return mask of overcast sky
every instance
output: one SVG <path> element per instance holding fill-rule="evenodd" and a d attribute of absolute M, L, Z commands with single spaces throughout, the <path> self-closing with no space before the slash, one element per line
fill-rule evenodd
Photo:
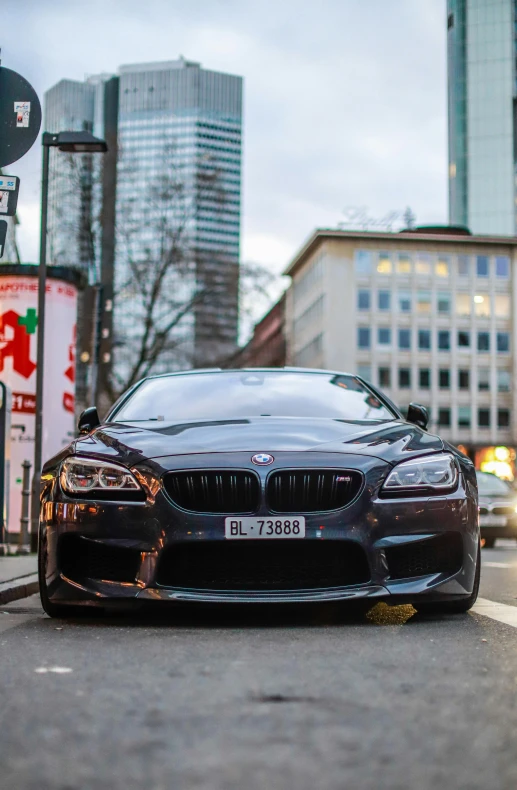
<path fill-rule="evenodd" d="M 374 217 L 410 205 L 421 223 L 446 222 L 446 0 L 184 0 L 1 0 L 2 64 L 23 74 L 40 95 L 62 78 L 82 80 L 87 73 L 116 72 L 120 64 L 177 59 L 180 54 L 209 68 L 244 76 L 244 141 L 242 259 L 265 263 L 280 272 L 316 226 L 335 227 L 347 206 L 366 206 Z M 19 242 L 24 261 L 38 260 L 40 148 L 37 144 L 25 157 L 7 169 L 21 177 Z"/>

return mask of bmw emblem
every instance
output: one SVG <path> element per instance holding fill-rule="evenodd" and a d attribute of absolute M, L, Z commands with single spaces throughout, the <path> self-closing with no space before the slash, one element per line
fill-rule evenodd
<path fill-rule="evenodd" d="M 267 453 L 259 453 L 252 456 L 251 460 L 254 464 L 262 466 L 270 465 L 274 461 L 274 457 Z"/>

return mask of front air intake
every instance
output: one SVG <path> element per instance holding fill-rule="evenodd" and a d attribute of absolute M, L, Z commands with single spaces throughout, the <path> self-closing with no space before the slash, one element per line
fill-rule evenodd
<path fill-rule="evenodd" d="M 186 510 L 205 513 L 243 514 L 255 512 L 259 506 L 260 494 L 260 485 L 257 477 L 254 473 L 241 470 L 201 470 L 197 471 L 171 472 L 163 477 L 163 485 L 168 495 L 176 505 Z"/>
<path fill-rule="evenodd" d="M 363 478 L 361 472 L 346 470 L 293 470 L 273 472 L 268 480 L 267 489 L 268 508 L 272 511 L 278 513 L 291 513 L 302 514 L 310 512 L 323 512 L 339 509 L 347 506 L 356 498 L 362 486 Z"/>

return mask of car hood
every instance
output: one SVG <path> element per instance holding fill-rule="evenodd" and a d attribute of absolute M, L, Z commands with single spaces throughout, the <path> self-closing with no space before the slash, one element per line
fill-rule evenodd
<path fill-rule="evenodd" d="M 87 455 L 109 457 L 130 466 L 147 459 L 196 453 L 248 452 L 304 452 L 311 451 L 374 456 L 392 463 L 426 453 L 440 451 L 444 446 L 440 438 L 401 420 L 373 424 L 332 419 L 255 417 L 246 419 L 185 422 L 180 423 L 148 421 L 144 423 L 106 423 L 87 436 L 78 438 L 71 446 L 72 452 Z"/>

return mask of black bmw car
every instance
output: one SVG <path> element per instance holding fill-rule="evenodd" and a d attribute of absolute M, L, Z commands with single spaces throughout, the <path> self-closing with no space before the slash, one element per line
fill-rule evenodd
<path fill-rule="evenodd" d="M 41 481 L 41 520 L 39 542 L 39 571 L 42 603 L 48 615 L 61 617 L 78 614 L 80 607 L 130 605 L 140 602 L 283 603 L 319 602 L 412 603 L 419 611 L 466 612 L 477 598 L 480 568 L 477 483 L 473 464 L 453 447 L 426 431 L 426 409 L 412 403 L 405 418 L 384 395 L 356 376 L 337 372 L 287 368 L 283 369 L 212 370 L 148 377 L 124 394 L 101 425 L 95 409 L 86 409 L 79 422 L 80 437 L 44 465 Z"/>

